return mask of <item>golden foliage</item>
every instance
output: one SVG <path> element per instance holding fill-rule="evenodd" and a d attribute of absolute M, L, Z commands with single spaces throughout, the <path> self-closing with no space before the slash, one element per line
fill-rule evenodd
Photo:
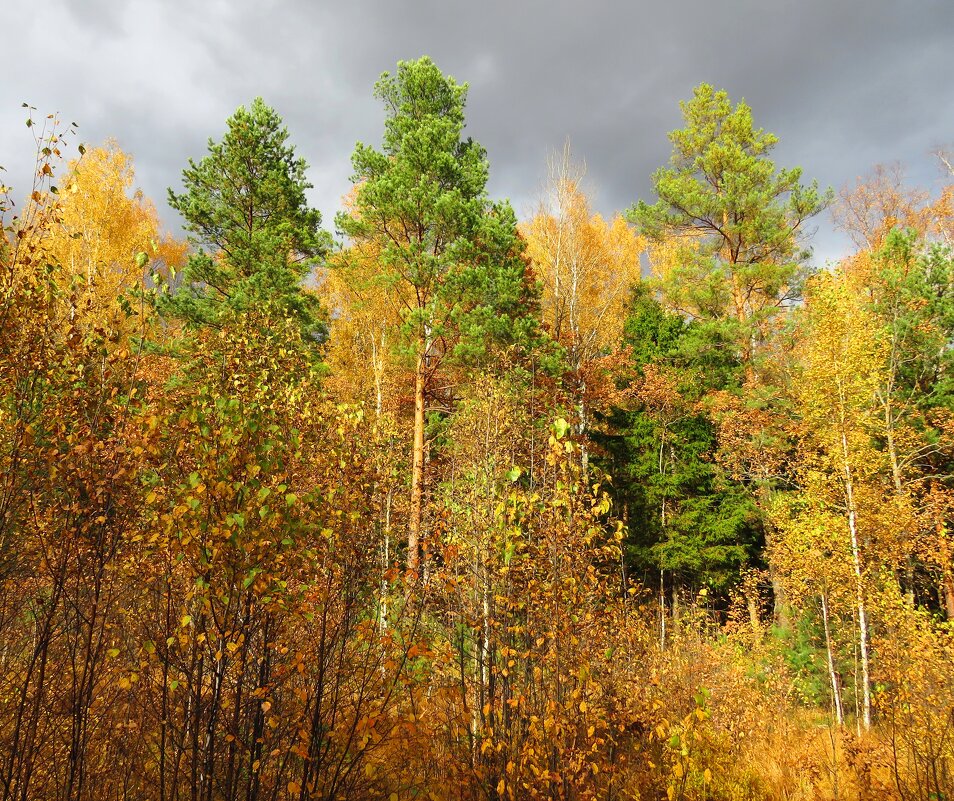
<path fill-rule="evenodd" d="M 646 245 L 619 214 L 609 221 L 591 212 L 589 202 L 580 185 L 581 175 L 569 162 L 569 154 L 565 151 L 562 163 L 552 169 L 550 196 L 535 216 L 521 227 L 535 274 L 543 284 L 543 319 L 554 338 L 569 349 L 574 369 L 615 348 L 620 340 L 631 286 L 640 278 L 640 259 Z"/>
<path fill-rule="evenodd" d="M 47 242 L 49 256 L 62 266 L 63 289 L 70 292 L 72 305 L 102 313 L 115 302 L 117 296 L 140 284 L 145 277 L 145 269 L 136 258 L 144 253 L 157 271 L 181 267 L 187 246 L 162 233 L 156 209 L 138 189 L 133 190 L 135 177 L 131 157 L 122 151 L 113 140 L 102 146 L 87 150 L 80 160 L 71 162 L 61 191 L 59 224 L 51 229 Z"/>

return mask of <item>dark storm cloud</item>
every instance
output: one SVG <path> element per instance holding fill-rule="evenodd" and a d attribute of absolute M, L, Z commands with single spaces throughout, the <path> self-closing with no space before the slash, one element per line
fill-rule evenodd
<path fill-rule="evenodd" d="M 913 182 L 935 189 L 940 177 L 929 150 L 954 140 L 954 4 L 946 0 L 912 0 L 906 3 L 856 0 L 635 2 L 499 1 L 330 2 L 52 0 L 9 0 L 3 11 L 7 72 L 0 88 L 0 159 L 16 178 L 29 145 L 18 103 L 22 99 L 80 122 L 83 139 L 94 143 L 112 135 L 135 156 L 139 181 L 172 226 L 177 222 L 165 205 L 165 186 L 176 184 L 188 156 L 201 157 L 208 137 L 220 137 L 228 114 L 259 94 L 283 115 L 299 150 L 312 166 L 313 198 L 329 223 L 349 185 L 349 157 L 355 141 L 379 142 L 383 115 L 370 90 L 375 79 L 401 59 L 430 54 L 443 70 L 470 84 L 467 131 L 490 151 L 493 194 L 510 197 L 519 213 L 529 213 L 546 175 L 546 154 L 570 138 L 575 157 L 585 161 L 597 208 L 609 214 L 651 194 L 650 174 L 669 158 L 666 132 L 680 124 L 678 105 L 703 80 L 750 102 L 757 123 L 779 135 L 778 163 L 803 166 L 806 176 L 837 188 L 881 162 L 903 161 Z M 845 242 L 823 220 L 815 243 L 818 260 L 838 255 Z"/>

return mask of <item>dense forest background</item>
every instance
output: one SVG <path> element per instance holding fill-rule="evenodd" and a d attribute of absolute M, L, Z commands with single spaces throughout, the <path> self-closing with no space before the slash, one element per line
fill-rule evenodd
<path fill-rule="evenodd" d="M 0 800 L 12 799 L 731 799 L 950 798 L 954 792 L 954 477 L 954 178 L 938 196 L 906 185 L 900 168 L 881 167 L 836 194 L 771 161 L 777 137 L 756 127 L 750 107 L 705 84 L 681 105 L 685 126 L 671 133 L 672 161 L 653 174 L 654 195 L 608 220 L 593 212 L 570 147 L 550 157 L 550 183 L 535 215 L 519 222 L 509 204 L 489 198 L 487 152 L 464 134 L 466 89 L 426 58 L 400 64 L 373 88 L 387 113 L 380 145 L 355 145 L 352 189 L 330 229 L 306 200 L 307 171 L 277 113 L 260 99 L 238 110 L 169 196 L 189 239 L 163 233 L 154 206 L 136 190 L 132 162 L 116 143 L 76 148 L 76 128 L 26 108 L 37 154 L 34 186 L 0 202 L 5 234 L 0 243 Z M 857 249 L 838 264 L 811 266 L 811 222 L 829 212 Z M 939 152 L 938 172 L 954 176 L 949 156 Z"/>

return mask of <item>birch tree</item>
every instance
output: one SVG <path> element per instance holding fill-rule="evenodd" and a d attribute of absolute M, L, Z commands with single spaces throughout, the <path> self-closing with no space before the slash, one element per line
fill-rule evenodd
<path fill-rule="evenodd" d="M 527 242 L 527 253 L 542 284 L 542 313 L 544 322 L 555 340 L 564 346 L 577 400 L 577 434 L 584 435 L 588 422 L 587 396 L 592 369 L 598 359 L 619 348 L 628 307 L 630 288 L 640 279 L 640 257 L 645 245 L 620 214 L 609 221 L 591 211 L 589 200 L 581 187 L 586 167 L 572 163 L 568 144 L 559 157 L 550 157 L 548 189 L 536 215 L 521 228 Z M 588 450 L 583 446 L 582 455 L 585 463 Z"/>
<path fill-rule="evenodd" d="M 798 382 L 797 396 L 804 429 L 801 472 L 806 491 L 840 513 L 843 529 L 831 532 L 834 537 L 846 537 L 850 547 L 861 670 L 862 722 L 866 729 L 871 723 L 871 704 L 869 606 L 870 565 L 867 552 L 872 548 L 873 526 L 865 528 L 873 513 L 864 503 L 878 504 L 878 491 L 870 486 L 883 465 L 880 453 L 873 447 L 872 436 L 878 425 L 877 389 L 882 385 L 886 357 L 881 328 L 873 314 L 859 302 L 842 275 L 824 273 L 811 282 L 802 334 L 803 370 Z"/>

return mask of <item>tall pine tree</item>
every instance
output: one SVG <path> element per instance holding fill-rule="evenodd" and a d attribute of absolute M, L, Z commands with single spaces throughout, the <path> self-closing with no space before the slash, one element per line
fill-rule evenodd
<path fill-rule="evenodd" d="M 509 204 L 490 201 L 486 189 L 489 167 L 485 149 L 463 134 L 467 87 L 442 74 L 430 58 L 424 57 L 416 61 L 400 62 L 395 74 L 385 73 L 375 86 L 375 96 L 384 103 L 387 113 L 381 150 L 358 142 L 353 155 L 355 192 L 351 209 L 336 218 L 337 227 L 357 244 L 370 244 L 376 249 L 379 271 L 377 280 L 387 286 L 401 312 L 403 346 L 413 363 L 414 420 L 407 563 L 412 571 L 419 566 L 427 447 L 424 423 L 441 366 L 449 360 L 475 362 L 485 357 L 491 344 L 529 342 L 535 335 L 536 289 L 528 283 L 515 216 Z"/>

